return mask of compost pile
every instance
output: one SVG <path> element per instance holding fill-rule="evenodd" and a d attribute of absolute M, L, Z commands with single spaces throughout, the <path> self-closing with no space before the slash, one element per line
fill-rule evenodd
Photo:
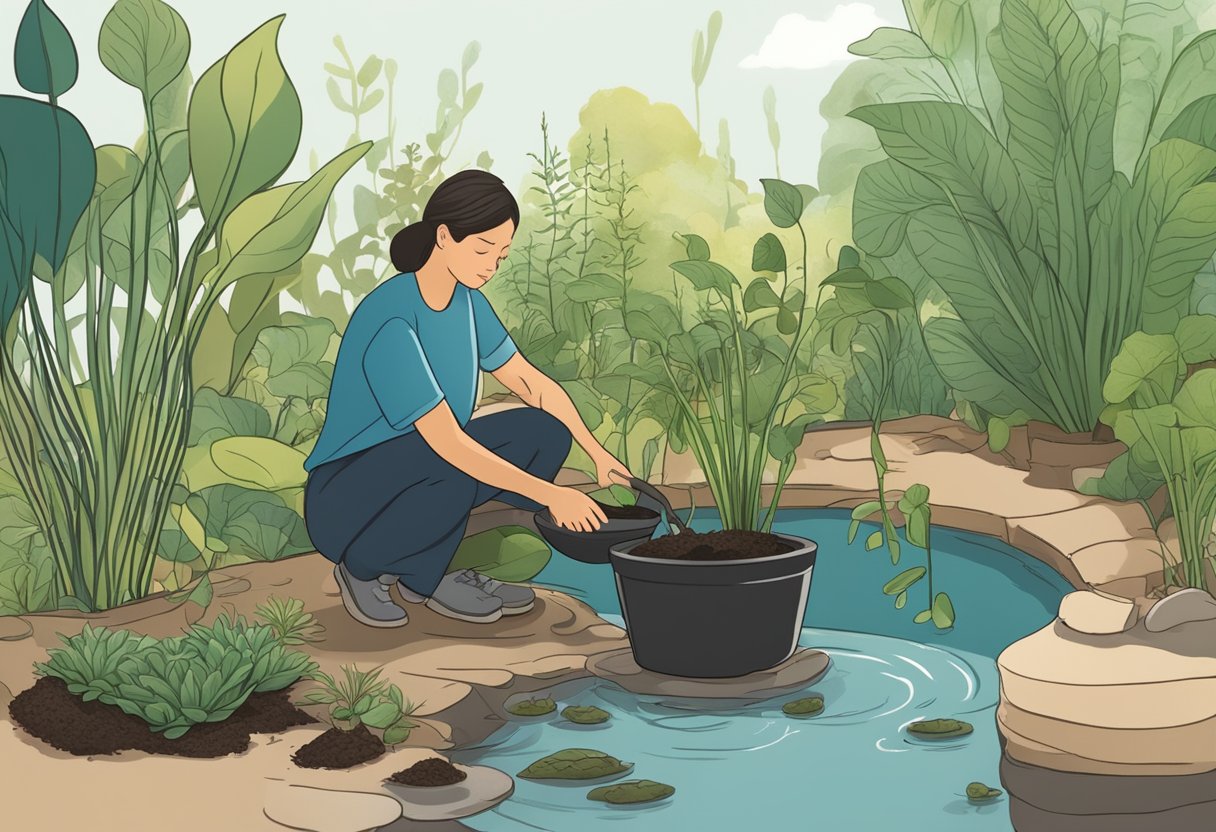
<path fill-rule="evenodd" d="M 384 753 L 385 747 L 380 738 L 373 734 L 363 724 L 350 731 L 346 731 L 335 727 L 331 728 L 296 751 L 292 758 L 296 765 L 304 768 L 345 769 L 376 759 Z"/>
<path fill-rule="evenodd" d="M 467 779 L 467 773 L 457 768 L 446 760 L 437 757 L 422 760 L 406 769 L 394 773 L 388 780 L 392 782 L 410 786 L 424 786 L 429 787 L 453 785 Z"/>
<path fill-rule="evenodd" d="M 44 677 L 12 700 L 9 706 L 10 715 L 25 731 L 59 750 L 80 756 L 113 754 L 125 750 L 136 750 L 148 753 L 195 758 L 213 758 L 248 751 L 251 734 L 279 733 L 291 727 L 316 723 L 314 719 L 292 705 L 286 690 L 252 694 L 229 718 L 221 722 L 198 724 L 180 738 L 168 739 L 150 729 L 147 722 L 112 705 L 95 700 L 87 701 L 69 691 L 65 682 L 55 677 Z"/>
<path fill-rule="evenodd" d="M 651 558 L 702 561 L 751 559 L 773 556 L 795 551 L 798 546 L 783 538 L 768 533 L 738 530 L 726 530 L 700 533 L 688 531 L 673 535 L 667 535 L 647 541 L 630 550 L 630 554 Z"/>

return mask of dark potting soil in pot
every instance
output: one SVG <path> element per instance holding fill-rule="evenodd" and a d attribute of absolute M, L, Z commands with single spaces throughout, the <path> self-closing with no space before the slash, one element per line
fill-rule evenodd
<path fill-rule="evenodd" d="M 432 787 L 453 785 L 467 779 L 467 773 L 457 768 L 447 761 L 441 758 L 428 758 L 390 776 L 388 781 L 410 786 Z"/>
<path fill-rule="evenodd" d="M 642 543 L 630 550 L 630 554 L 649 558 L 703 561 L 749 559 L 767 557 L 795 551 L 798 546 L 779 536 L 762 532 L 735 530 L 702 532 L 687 532 L 662 536 Z"/>
<path fill-rule="evenodd" d="M 128 749 L 163 755 L 199 758 L 214 758 L 247 751 L 252 734 L 278 733 L 294 726 L 316 723 L 314 719 L 291 704 L 287 691 L 254 693 L 227 719 L 221 722 L 198 724 L 178 739 L 169 739 L 151 730 L 145 721 L 114 706 L 96 700 L 87 702 L 68 690 L 66 683 L 56 677 L 44 677 L 12 700 L 9 706 L 10 715 L 25 731 L 58 749 L 78 756 L 105 755 Z"/>
<path fill-rule="evenodd" d="M 607 519 L 650 519 L 658 516 L 657 512 L 641 506 L 632 505 L 628 506 L 614 506 L 595 501 L 603 510 Z"/>
<path fill-rule="evenodd" d="M 334 726 L 296 751 L 292 758 L 296 765 L 307 768 L 346 769 L 376 759 L 384 753 L 385 747 L 382 741 L 368 730 L 366 726 L 360 725 L 350 731 L 345 731 Z"/>

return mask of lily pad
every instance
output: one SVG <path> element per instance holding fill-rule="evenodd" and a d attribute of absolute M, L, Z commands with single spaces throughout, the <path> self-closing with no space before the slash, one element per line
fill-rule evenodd
<path fill-rule="evenodd" d="M 907 730 L 914 735 L 922 738 L 933 739 L 944 739 L 962 736 L 972 733 L 974 727 L 969 723 L 953 719 L 935 719 L 915 722 L 908 726 Z"/>
<path fill-rule="evenodd" d="M 624 781 L 596 788 L 586 795 L 589 800 L 603 801 L 612 804 L 632 804 L 648 802 L 664 799 L 674 794 L 675 788 L 669 785 L 646 779 Z"/>
<path fill-rule="evenodd" d="M 813 696 L 785 703 L 782 708 L 784 713 L 791 716 L 805 716 L 817 714 L 824 709 L 824 701 L 823 697 L 817 696 Z"/>
<path fill-rule="evenodd" d="M 506 708 L 508 712 L 514 715 L 527 717 L 544 715 L 552 712 L 556 710 L 556 702 L 551 698 L 544 698 L 542 699 L 531 699 L 518 702 L 513 705 Z"/>
<path fill-rule="evenodd" d="M 516 776 L 528 779 L 567 779 L 571 780 L 594 779 L 628 771 L 633 768 L 633 764 L 624 762 L 599 750 L 573 748 L 560 751 L 536 761 L 520 772 Z"/>
<path fill-rule="evenodd" d="M 966 793 L 969 800 L 976 802 L 985 802 L 996 798 L 1003 794 L 1002 790 L 992 788 L 981 782 L 972 782 L 966 788 Z"/>
<path fill-rule="evenodd" d="M 560 713 L 569 721 L 579 724 L 599 724 L 606 721 L 611 717 L 608 712 L 594 706 L 568 706 Z"/>

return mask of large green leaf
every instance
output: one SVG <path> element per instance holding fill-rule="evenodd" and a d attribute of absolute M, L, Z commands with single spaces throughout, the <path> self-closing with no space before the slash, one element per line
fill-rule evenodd
<path fill-rule="evenodd" d="M 449 567 L 449 571 L 471 569 L 501 581 L 518 582 L 532 580 L 548 563 L 553 552 L 545 541 L 524 527 L 515 525 L 509 525 L 488 530 L 468 537 L 462 540 Z"/>
<path fill-rule="evenodd" d="M 1201 32 L 1188 43 L 1175 59 L 1169 71 L 1168 80 L 1160 91 L 1147 143 L 1152 144 L 1192 102 L 1216 92 L 1216 30 Z"/>
<path fill-rule="evenodd" d="M 274 439 L 258 436 L 231 436 L 214 441 L 211 445 L 211 457 L 216 467 L 237 483 L 255 486 L 271 491 L 302 486 L 308 477 L 303 467 L 306 454 Z"/>
<path fill-rule="evenodd" d="M 75 47 L 70 35 L 61 21 L 42 0 L 30 0 L 16 32 L 14 68 L 18 82 L 23 88 L 32 93 L 60 97 L 73 86 L 78 76 L 78 61 Z"/>
<path fill-rule="evenodd" d="M 779 239 L 773 233 L 766 233 L 757 240 L 753 248 L 752 269 L 757 272 L 762 271 L 778 272 L 785 271 L 787 267 L 787 259 L 785 250 Z"/>
<path fill-rule="evenodd" d="M 687 278 L 698 291 L 716 290 L 724 295 L 730 295 L 733 286 L 737 284 L 737 280 L 733 274 L 723 266 L 712 261 L 690 260 L 672 262 L 671 267 L 678 273 Z"/>
<path fill-rule="evenodd" d="M 183 19 L 173 8 L 160 0 L 118 0 L 102 22 L 98 48 L 102 64 L 121 80 L 141 90 L 149 101 L 178 77 L 186 64 L 190 48 L 189 31 Z"/>
<path fill-rule="evenodd" d="M 66 258 L 73 231 L 88 205 L 95 184 L 96 162 L 93 146 L 82 124 L 69 112 L 35 100 L 12 96 L 0 96 L 0 332 L 4 331 L 28 289 L 36 255 L 42 257 L 54 273 Z"/>
<path fill-rule="evenodd" d="M 760 179 L 765 193 L 764 204 L 765 210 L 773 224 L 782 228 L 791 227 L 798 223 L 805 208 L 803 195 L 796 186 L 779 179 Z"/>
<path fill-rule="evenodd" d="M 1133 406 L 1144 407 L 1167 403 L 1172 400 L 1177 383 L 1186 371 L 1180 354 L 1177 341 L 1173 335 L 1149 335 L 1136 331 L 1125 340 L 1120 351 L 1112 361 L 1109 374 L 1103 388 L 1104 399 L 1110 403 L 1120 403 L 1133 398 Z"/>
<path fill-rule="evenodd" d="M 854 237 L 859 246 L 874 258 L 893 255 L 905 238 L 908 222 L 918 211 L 935 206 L 949 210 L 950 206 L 946 195 L 934 181 L 916 170 L 891 159 L 885 159 L 862 168 L 859 174 L 853 200 L 854 224 Z"/>
<path fill-rule="evenodd" d="M 228 554 L 247 557 L 256 560 L 270 560 L 308 551 L 313 548 L 301 517 L 273 493 L 248 489 L 234 484 L 220 484 L 203 489 L 188 501 L 191 511 L 203 522 L 207 537 L 224 541 L 228 547 Z"/>
<path fill-rule="evenodd" d="M 1195 277 L 1216 253 L 1216 183 L 1207 182 L 1197 185 L 1184 192 L 1159 226 L 1146 264 L 1143 326 L 1149 331 L 1164 331 L 1174 327 L 1187 311 Z M 1211 171 L 1216 172 L 1216 159 L 1212 159 Z"/>
<path fill-rule="evenodd" d="M 233 209 L 224 224 L 219 244 L 220 259 L 208 277 L 218 291 L 235 281 L 253 275 L 275 275 L 289 268 L 303 257 L 313 242 L 333 190 L 341 178 L 371 148 L 371 142 L 364 142 L 341 153 L 304 182 L 279 186 L 251 195 Z"/>
<path fill-rule="evenodd" d="M 215 441 L 233 436 L 268 437 L 271 431 L 271 421 L 268 413 L 260 404 L 239 398 L 223 396 L 211 388 L 202 388 L 196 393 L 191 414 L 188 442 L 190 446 L 200 445 L 209 447 Z"/>
<path fill-rule="evenodd" d="M 619 279 L 611 275 L 602 273 L 591 273 L 566 286 L 566 296 L 569 300 L 579 303 L 586 303 L 608 299 L 618 299 L 623 295 L 622 285 Z"/>
<path fill-rule="evenodd" d="M 849 45 L 848 50 L 851 54 L 881 59 L 904 58 L 932 58 L 931 50 L 920 36 L 907 30 L 890 27 L 879 27 L 867 37 Z"/>
<path fill-rule="evenodd" d="M 268 376 L 265 383 L 268 389 L 277 396 L 302 398 L 307 401 L 327 396 L 333 369 L 332 364 L 322 360 L 336 331 L 333 322 L 326 318 L 312 317 L 295 313 L 284 313 L 282 317 L 282 325 L 267 327 L 261 331 L 251 354 L 257 365 L 266 368 Z"/>
<path fill-rule="evenodd" d="M 302 116 L 299 98 L 282 65 L 276 45 L 277 36 L 285 15 L 280 15 L 264 23 L 206 71 L 198 80 L 189 104 L 188 126 L 190 154 L 196 192 L 203 217 L 214 226 L 222 222 L 233 208 L 278 179 L 293 159 L 300 139 Z M 269 273 L 279 269 L 262 269 Z"/>

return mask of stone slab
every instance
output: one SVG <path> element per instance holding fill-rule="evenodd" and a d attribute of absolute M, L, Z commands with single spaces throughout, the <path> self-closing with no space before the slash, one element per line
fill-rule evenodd
<path fill-rule="evenodd" d="M 773 668 L 740 677 L 717 679 L 691 679 L 660 674 L 639 667 L 628 649 L 601 654 L 588 660 L 587 670 L 597 677 L 612 682 L 633 693 L 696 698 L 715 698 L 760 701 L 800 689 L 820 678 L 829 669 L 830 659 L 827 654 L 817 650 L 805 648 L 796 651 L 789 659 Z"/>

